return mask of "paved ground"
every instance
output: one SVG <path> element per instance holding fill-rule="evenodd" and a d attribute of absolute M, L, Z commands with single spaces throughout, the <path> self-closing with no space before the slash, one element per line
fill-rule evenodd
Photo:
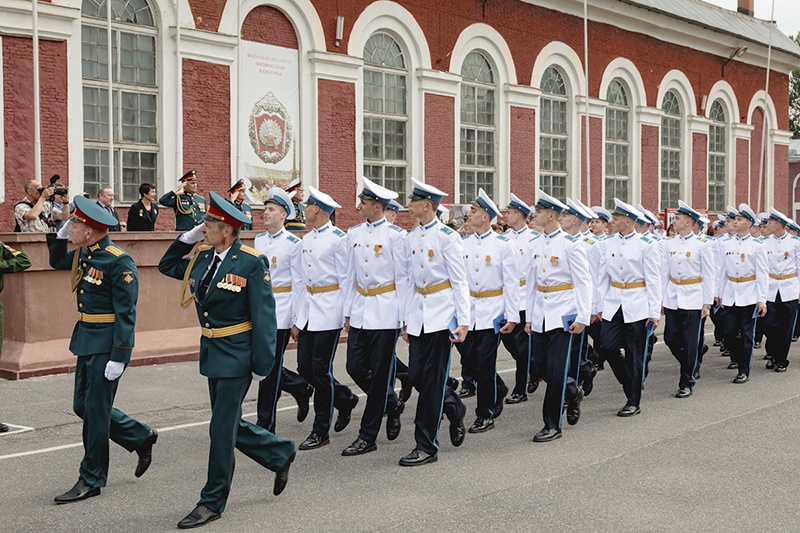
<path fill-rule="evenodd" d="M 299 453 L 286 490 L 279 498 L 271 495 L 273 475 L 240 454 L 231 495 L 224 517 L 202 531 L 455 531 L 466 527 L 472 531 L 798 531 L 796 481 L 800 472 L 794 457 L 800 431 L 800 363 L 794 363 L 784 375 L 764 370 L 761 350 L 756 353 L 751 381 L 743 386 L 730 383 L 735 373 L 713 347 L 707 356 L 694 397 L 681 401 L 672 397 L 677 388 L 677 365 L 663 344 L 658 343 L 644 394 L 642 414 L 629 420 L 614 416 L 625 398 L 609 369 L 599 373 L 593 394 L 585 400 L 580 424 L 565 428 L 563 439 L 542 445 L 530 441 L 541 425 L 541 389 L 527 403 L 507 407 L 491 433 L 469 436 L 459 450 L 444 441 L 438 463 L 410 469 L 397 466 L 397 459 L 413 448 L 413 416 L 416 394 L 407 406 L 401 438 L 389 443 L 382 434 L 377 452 L 346 459 L 339 454 L 357 435 L 357 420 L 324 449 Z M 112 444 L 110 481 L 100 497 L 65 506 L 54 506 L 51 498 L 73 486 L 82 454 L 80 421 L 71 413 L 72 375 L 51 376 L 16 382 L 0 381 L 1 417 L 6 422 L 35 429 L 0 437 L 0 469 L 4 486 L 0 495 L 0 531 L 169 531 L 194 505 L 205 478 L 208 410 L 207 390 L 194 362 L 128 369 L 123 378 L 115 406 L 160 430 L 152 468 L 139 480 L 133 475 L 137 457 Z M 292 399 L 284 396 L 279 405 L 278 433 L 299 443 L 310 430 L 310 419 L 298 424 Z M 338 352 L 335 375 L 347 384 L 343 345 Z M 503 350 L 498 367 L 510 382 L 513 362 Z M 255 386 L 244 411 L 252 414 Z M 475 398 L 468 400 L 470 424 Z M 399 342 L 400 355 L 405 359 L 405 344 Z"/>

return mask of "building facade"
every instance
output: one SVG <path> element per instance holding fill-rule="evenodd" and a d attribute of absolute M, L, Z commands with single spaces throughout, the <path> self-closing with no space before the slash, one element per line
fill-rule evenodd
<path fill-rule="evenodd" d="M 592 205 L 610 204 L 615 196 L 659 212 L 675 206 L 679 198 L 713 214 L 739 202 L 793 212 L 795 177 L 789 175 L 788 73 L 800 63 L 800 49 L 774 26 L 748 15 L 714 7 L 698 0 L 589 0 L 588 5 L 588 54 L 585 48 L 582 0 L 415 0 L 411 1 L 325 0 L 129 0 L 113 6 L 111 26 L 112 69 L 109 77 L 106 0 L 56 0 L 38 3 L 41 162 L 44 180 L 58 172 L 74 194 L 112 184 L 121 208 L 137 200 L 140 182 L 156 183 L 160 194 L 174 187 L 183 170 L 197 169 L 201 193 L 224 190 L 250 169 L 242 155 L 255 149 L 283 160 L 284 174 L 262 173 L 264 187 L 275 176 L 296 176 L 332 195 L 343 206 L 336 223 L 345 228 L 356 221 L 357 183 L 362 174 L 404 194 L 413 175 L 449 193 L 448 203 L 469 203 L 481 186 L 500 204 L 507 204 L 510 191 L 531 202 L 538 186 L 558 197 L 575 196 Z M 35 147 L 32 6 L 29 0 L 0 0 L 0 232 L 13 228 L 13 207 L 23 196 L 23 183 L 34 176 Z M 290 129 L 278 111 L 255 116 L 245 98 L 255 81 L 248 62 L 254 42 L 297 59 L 268 67 L 294 81 L 297 114 Z M 171 229 L 170 213 L 163 209 L 159 227 Z M 247 117 L 256 124 L 247 135 Z"/>

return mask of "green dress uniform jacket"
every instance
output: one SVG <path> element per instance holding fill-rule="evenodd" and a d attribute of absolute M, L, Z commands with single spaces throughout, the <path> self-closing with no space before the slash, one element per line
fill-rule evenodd
<path fill-rule="evenodd" d="M 206 211 L 206 202 L 204 198 L 198 195 L 180 194 L 178 202 L 178 196 L 173 191 L 169 191 L 159 199 L 159 203 L 163 206 L 173 208 L 176 214 L 176 231 L 187 231 L 192 229 L 203 221 L 203 217 Z"/>
<path fill-rule="evenodd" d="M 31 266 L 30 260 L 24 252 L 16 250 L 6 245 L 0 241 L 0 292 L 2 292 L 4 285 L 4 275 L 23 271 Z M 4 316 L 3 303 L 0 301 L 0 355 L 2 352 L 2 346 L 4 334 Z"/>
<path fill-rule="evenodd" d="M 240 202 L 233 202 L 234 206 L 248 217 L 251 221 L 250 223 L 246 223 L 242 225 L 241 230 L 253 230 L 252 217 L 252 209 L 247 203 L 243 202 L 239 203 Z"/>
<path fill-rule="evenodd" d="M 274 364 L 276 336 L 276 316 L 269 269 L 265 256 L 256 250 L 236 240 L 219 266 L 204 298 L 200 298 L 197 291 L 215 253 L 209 246 L 200 246 L 192 259 L 184 258 L 194 247 L 176 239 L 166 252 L 159 264 L 160 272 L 176 279 L 183 279 L 188 272 L 187 283 L 194 301 L 199 321 L 204 330 L 200 348 L 200 373 L 209 378 L 249 377 L 251 372 L 264 376 L 268 375 Z M 228 336 L 211 338 L 206 335 L 208 331 L 245 324 L 252 321 L 252 329 Z"/>

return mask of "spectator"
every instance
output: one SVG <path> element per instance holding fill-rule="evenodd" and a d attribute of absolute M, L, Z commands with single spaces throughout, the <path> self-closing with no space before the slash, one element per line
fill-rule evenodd
<path fill-rule="evenodd" d="M 98 193 L 98 197 L 97 204 L 107 211 L 117 220 L 118 225 L 109 227 L 108 232 L 118 232 L 122 231 L 126 228 L 127 224 L 119 221 L 118 213 L 113 205 L 115 197 L 114 190 L 110 187 L 102 187 Z"/>
<path fill-rule="evenodd" d="M 130 208 L 128 214 L 128 231 L 155 231 L 155 226 L 158 213 L 158 207 L 155 201 L 156 193 L 156 189 L 155 185 L 148 183 L 142 183 L 139 188 L 140 200 L 133 204 Z"/>
<path fill-rule="evenodd" d="M 670 224 L 667 229 L 667 237 L 671 237 L 677 234 L 676 230 L 674 228 L 673 224 Z"/>
<path fill-rule="evenodd" d="M 41 183 L 35 180 L 29 180 L 25 185 L 26 198 L 15 205 L 14 212 L 17 226 L 14 231 L 25 232 L 55 232 L 56 226 L 56 220 L 67 220 L 69 216 L 69 208 L 65 206 L 60 211 L 54 208 L 55 200 L 62 204 L 67 204 L 68 199 L 60 195 L 55 195 L 55 186 L 42 187 Z"/>

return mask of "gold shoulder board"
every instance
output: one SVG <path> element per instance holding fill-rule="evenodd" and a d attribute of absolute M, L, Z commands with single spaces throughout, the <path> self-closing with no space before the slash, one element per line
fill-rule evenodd
<path fill-rule="evenodd" d="M 117 257 L 118 257 L 122 256 L 125 252 L 121 249 L 113 245 L 110 245 L 105 248 L 105 252 L 106 251 Z"/>
<path fill-rule="evenodd" d="M 240 249 L 243 252 L 251 255 L 255 257 L 259 257 L 263 254 L 259 251 L 251 247 L 244 245 L 242 245 Z"/>

